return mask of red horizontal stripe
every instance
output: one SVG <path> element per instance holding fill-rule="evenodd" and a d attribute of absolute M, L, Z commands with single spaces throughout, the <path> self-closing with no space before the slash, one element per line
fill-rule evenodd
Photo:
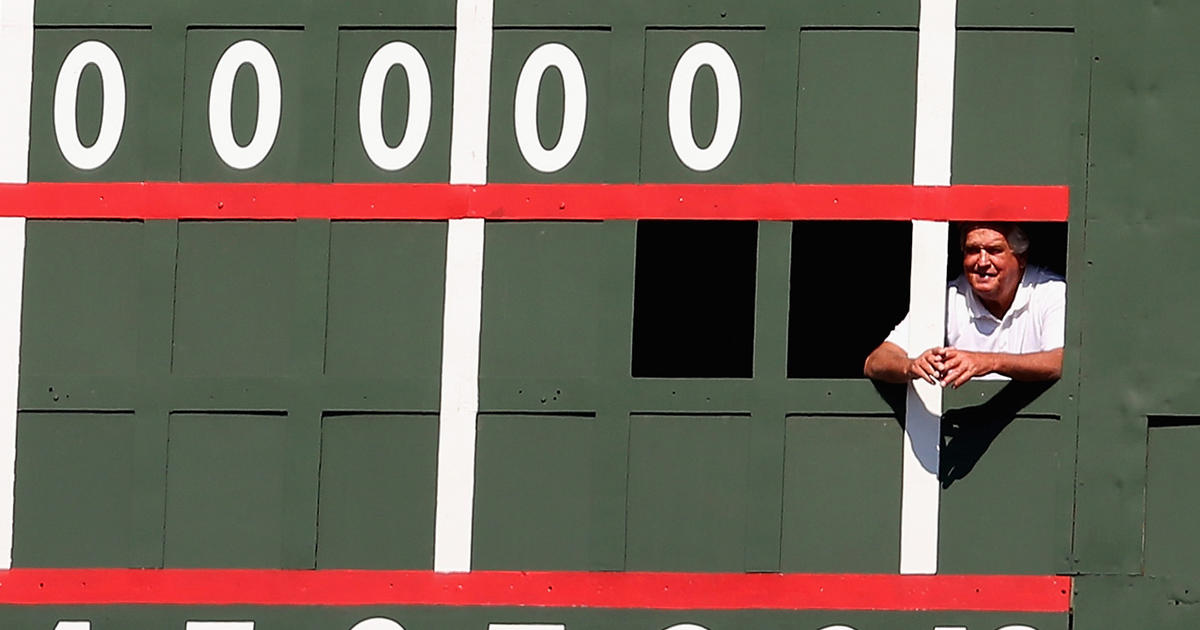
<path fill-rule="evenodd" d="M 300 218 L 433 220 L 475 217 L 516 220 L 689 219 L 794 220 L 960 220 L 1065 221 L 1068 213 L 1069 190 L 1064 186 L 969 186 L 929 187 L 897 185 L 707 184 L 492 184 L 478 187 L 441 184 L 195 183 L 148 182 L 111 183 L 37 183 L 0 185 L 0 215 L 36 218 L 175 219 L 295 219 Z"/>
<path fill-rule="evenodd" d="M 557 572 L 476 572 L 461 574 L 439 574 L 427 571 L 124 569 L 16 569 L 0 572 L 0 604 L 37 605 L 167 604 L 172 605 L 320 605 L 324 606 L 401 605 L 576 607 L 683 610 L 810 610 L 1068 612 L 1072 578 L 1055 576 L 917 576 L 834 574 L 733 574 Z"/>

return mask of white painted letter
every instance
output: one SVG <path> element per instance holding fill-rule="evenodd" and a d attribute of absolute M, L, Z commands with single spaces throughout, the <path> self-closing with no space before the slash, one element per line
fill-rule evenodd
<path fill-rule="evenodd" d="M 820 630 L 857 630 L 854 628 L 849 626 L 843 625 L 832 625 L 830 626 L 826 626 Z"/>
<path fill-rule="evenodd" d="M 1030 626 L 1024 625 L 1010 625 L 997 629 L 1000 630 L 1038 630 Z"/>
<path fill-rule="evenodd" d="M 224 52 L 217 65 L 212 78 L 209 100 L 209 129 L 214 148 L 223 161 L 232 168 L 243 170 L 256 166 L 267 156 L 273 146 L 278 130 L 281 113 L 281 84 L 277 66 L 269 50 L 262 44 L 253 40 L 242 40 L 232 45 Z M 232 128 L 232 96 L 234 80 L 238 69 L 245 64 L 250 64 L 256 74 L 258 90 L 258 112 L 256 129 L 250 142 L 245 146 L 237 145 Z"/>
<path fill-rule="evenodd" d="M 708 630 L 706 627 L 695 624 L 685 623 L 673 625 L 665 630 Z"/>
<path fill-rule="evenodd" d="M 350 630 L 404 630 L 403 626 L 391 619 L 384 617 L 374 617 L 360 621 L 353 626 Z"/>
<path fill-rule="evenodd" d="M 55 625 L 55 630 L 91 630 L 90 621 L 60 621 Z"/>
<path fill-rule="evenodd" d="M 431 95 L 431 83 L 428 69 L 419 51 L 406 42 L 394 41 L 383 46 L 374 54 L 365 71 L 360 92 L 359 111 L 360 135 L 364 149 L 373 163 L 383 170 L 396 171 L 408 166 L 417 157 L 423 146 L 429 127 L 432 106 Z M 396 147 L 387 146 L 382 127 L 384 86 L 388 72 L 395 65 L 403 66 L 408 79 L 409 93 L 408 119 L 403 139 Z"/>
<path fill-rule="evenodd" d="M 488 627 L 491 630 L 565 630 L 565 624 L 518 624 L 490 623 Z"/>
<path fill-rule="evenodd" d="M 574 158 L 582 139 L 586 120 L 587 104 L 586 82 L 581 64 L 571 49 L 560 43 L 547 43 L 534 50 L 526 60 L 518 79 L 514 107 L 514 123 L 517 142 L 522 154 L 531 167 L 541 172 L 550 173 L 564 168 Z M 549 151 L 542 145 L 538 135 L 537 108 L 540 85 L 545 73 L 551 66 L 556 67 L 562 75 L 564 93 L 562 129 L 557 144 Z"/>
<path fill-rule="evenodd" d="M 54 101 L 54 121 L 56 137 L 61 153 L 70 164 L 80 169 L 91 170 L 100 167 L 111 157 L 119 142 L 123 127 L 126 100 L 124 75 L 119 60 L 111 48 L 101 42 L 92 40 L 81 43 L 72 49 L 63 62 L 56 83 Z M 83 69 L 90 64 L 96 65 L 100 72 L 104 97 L 100 129 L 97 139 L 91 147 L 85 147 L 79 140 L 76 119 L 78 87 Z"/>
<path fill-rule="evenodd" d="M 696 171 L 709 171 L 720 165 L 729 155 L 737 136 L 741 112 L 740 83 L 737 69 L 731 57 L 725 49 L 713 42 L 702 42 L 694 45 L 684 52 L 676 65 L 671 81 L 668 100 L 668 119 L 670 136 L 676 154 L 685 165 Z M 692 130 L 691 99 L 694 80 L 699 67 L 707 65 L 712 69 L 716 77 L 718 104 L 716 128 L 711 142 L 708 147 L 702 149 L 696 144 Z"/>

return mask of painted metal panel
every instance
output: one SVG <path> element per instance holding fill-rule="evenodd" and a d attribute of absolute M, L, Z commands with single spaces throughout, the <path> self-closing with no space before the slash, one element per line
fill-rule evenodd
<path fill-rule="evenodd" d="M 136 424 L 131 413 L 78 412 L 20 413 L 18 424 L 18 475 L 16 484 L 13 562 L 19 566 L 105 566 L 118 567 L 129 566 L 143 556 L 144 541 L 137 539 L 139 521 L 156 521 L 162 516 L 138 501 L 134 452 Z"/>
<path fill-rule="evenodd" d="M 178 147 L 163 146 L 153 138 L 177 126 L 181 95 L 156 88 L 156 54 L 150 52 L 154 44 L 150 28 L 39 28 L 35 31 L 33 103 L 30 114 L 30 178 L 35 181 L 136 181 L 174 177 L 178 171 L 171 166 L 178 160 Z M 63 76 L 63 63 L 82 43 L 101 41 L 116 59 L 119 70 L 102 79 L 100 67 L 94 63 L 84 66 L 75 82 Z M 108 155 L 100 165 L 83 168 L 73 165 L 71 160 L 79 151 L 64 150 L 57 136 L 64 135 L 70 143 L 100 151 L 101 147 L 95 146 L 103 125 L 119 129 Z M 73 114 L 74 133 L 57 125 L 55 111 L 61 107 Z M 106 112 L 104 104 L 117 98 L 119 92 L 124 94 L 124 108 Z M 76 95 L 73 108 L 67 100 L 73 87 Z M 143 98 L 150 91 L 157 93 L 154 99 Z M 99 59 L 97 55 L 87 54 L 82 59 Z"/>
<path fill-rule="evenodd" d="M 600 339 L 599 314 L 606 306 L 598 289 L 606 274 L 608 242 L 601 223 L 521 222 L 488 224 L 486 229 L 480 373 L 485 382 L 492 379 L 544 379 L 563 381 L 597 377 L 599 347 L 604 343 L 619 343 L 614 339 Z M 557 402 L 552 398 L 564 396 L 558 387 L 548 401 L 527 399 L 530 410 Z M 579 408 L 591 408 L 595 399 L 581 398 L 578 392 L 566 391 Z M 484 390 L 481 405 L 491 406 L 489 392 Z"/>
<path fill-rule="evenodd" d="M 448 180 L 449 168 L 453 31 L 449 29 L 373 29 L 341 28 L 338 37 L 337 91 L 333 175 L 334 181 L 423 182 L 444 182 Z M 430 84 L 429 117 L 426 127 L 414 127 L 413 133 L 424 133 L 424 142 L 409 164 L 394 170 L 382 168 L 371 159 L 364 147 L 360 122 L 360 102 L 366 69 L 382 47 L 398 41 L 416 49 L 428 74 Z M 384 139 L 388 146 L 399 147 L 408 137 L 409 117 L 415 114 L 410 82 L 414 78 L 401 66 L 394 66 L 387 73 L 382 89 L 381 122 Z"/>
<path fill-rule="evenodd" d="M 948 410 L 944 418 L 941 463 L 942 502 L 939 570 L 946 573 L 1053 574 L 1067 550 L 1058 534 L 1062 529 L 1059 519 L 1070 517 L 1057 508 L 1065 503 L 1057 494 L 1059 477 L 1071 474 L 1070 458 L 1060 451 L 1062 424 L 1056 416 L 1030 417 L 962 407 Z"/>
<path fill-rule="evenodd" d="M 28 408 L 65 408 L 67 390 L 82 409 L 136 408 L 130 494 L 143 499 L 156 486 L 168 505 L 146 504 L 135 527 L 138 541 L 159 538 L 165 510 L 168 566 L 428 567 L 433 441 L 430 426 L 440 364 L 445 230 L 442 224 L 290 223 L 83 224 L 60 244 L 58 224 L 30 224 L 56 243 L 30 255 L 33 303 L 26 313 L 45 313 L 45 329 L 29 325 L 27 353 L 45 374 L 27 372 L 22 401 Z M 475 546 L 477 564 L 491 568 L 758 570 L 888 570 L 895 547 L 883 527 L 894 516 L 895 448 L 831 485 L 859 484 L 861 492 L 832 497 L 828 522 L 809 517 L 817 461 L 833 471 L 849 449 L 881 450 L 892 438 L 887 402 L 864 380 L 785 379 L 790 246 L 804 225 L 760 224 L 749 290 L 746 371 L 727 381 L 630 380 L 635 229 L 632 221 L 589 224 L 488 224 L 483 306 L 482 401 Z M 764 2 L 739 7 L 709 0 L 640 6 L 509 4 L 498 7 L 489 156 L 493 179 L 507 181 L 905 181 L 911 169 L 915 1 L 890 5 Z M 320 6 L 309 3 L 249 5 L 88 7 L 75 13 L 107 24 L 154 20 L 154 29 L 116 31 L 114 47 L 133 49 L 139 78 L 162 95 L 137 98 L 140 150 L 115 154 L 111 175 L 79 173 L 55 162 L 52 150 L 36 160 L 46 179 L 184 179 L 200 181 L 444 181 L 447 176 L 452 2 L 397 6 L 372 0 Z M 1074 182 L 1071 131 L 1081 112 L 1070 88 L 1079 38 L 1068 31 L 963 32 L 957 165 L 962 181 Z M 1065 386 L 1052 391 L 1061 422 L 1019 419 L 947 494 L 948 521 L 986 520 L 987 552 L 963 551 L 966 542 L 946 542 L 951 567 L 1052 571 L 1060 554 L 1061 486 L 1075 423 L 1061 407 Z M 357 100 L 363 69 L 377 46 L 398 36 L 417 45 L 430 67 L 434 101 L 430 134 L 414 164 L 392 173 L 371 165 L 358 140 Z M 572 45 L 588 76 L 589 112 L 579 156 L 550 176 L 530 169 L 512 134 L 514 89 L 527 54 L 546 37 Z M 263 164 L 239 171 L 219 164 L 208 134 L 208 84 L 221 50 L 242 37 L 257 37 L 272 49 L 284 85 L 279 136 Z M 666 125 L 671 74 L 684 49 L 704 39 L 722 43 L 736 61 L 743 98 L 731 156 L 710 171 L 695 174 L 679 163 Z M 712 72 L 702 66 L 691 95 L 694 140 L 703 147 L 720 115 Z M 232 134 L 245 143 L 257 117 L 252 74 L 243 68 L 233 86 Z M 384 136 L 394 144 L 411 108 L 402 71 L 392 70 L 385 92 Z M 543 147 L 558 135 L 562 100 L 548 71 L 536 115 Z M 1015 486 L 1044 517 L 1002 528 L 993 511 Z M 297 611 L 252 609 L 262 625 L 315 623 L 351 627 L 339 610 L 303 619 Z M 671 624 L 670 615 L 588 615 L 570 619 L 578 626 Z M 175 624 L 183 612 L 101 611 L 113 623 Z M 85 29 L 41 29 L 38 50 L 49 60 Z M 1007 624 L 1021 617 L 912 615 L 913 623 Z M 898 625 L 871 613 L 821 613 L 802 622 Z M 81 126 L 92 128 L 100 97 L 91 73 L 83 80 Z M 796 617 L 712 617 L 710 624 L 795 626 Z M 480 624 L 469 612 L 424 611 L 432 625 Z M 155 565 L 141 544 L 104 562 Z M 54 564 L 56 551 L 29 541 L 28 564 Z M 67 20 L 67 2 L 41 5 L 38 20 Z M 37 73 L 40 104 L 54 73 L 49 61 Z M 1023 4 L 1010 10 L 975 8 L 1020 24 Z M 1024 60 L 990 73 L 977 70 L 1007 55 Z M 1066 626 L 1059 617 L 1030 617 L 1039 628 Z M 1015 107 L 996 120 L 996 104 L 1007 97 Z M 204 461 L 225 457 L 216 480 Z M 68 283 L 79 288 L 70 298 L 54 294 Z M 236 528 L 216 514 L 245 516 Z M 813 419 L 828 411 L 857 417 Z M 1008 468 L 1027 463 L 1015 483 Z M 383 415 L 330 415 L 332 409 Z M 96 322 L 73 321 L 97 309 Z M 252 416 L 265 408 L 287 416 Z"/>
<path fill-rule="evenodd" d="M 400 378 L 436 382 L 441 362 L 441 328 L 443 304 L 446 233 L 446 223 L 394 222 L 333 222 L 331 226 L 329 262 L 328 326 L 324 334 L 324 372 L 331 376 L 350 379 L 373 378 Z M 430 390 L 429 395 L 411 401 L 406 409 L 435 409 L 436 393 Z"/>
<path fill-rule="evenodd" d="M 595 419 L 589 415 L 564 416 L 555 415 L 484 414 L 479 419 L 472 568 L 478 570 L 587 570 L 593 568 L 590 557 L 592 529 L 601 524 L 592 522 L 592 460 L 589 454 L 594 441 Z"/>
<path fill-rule="evenodd" d="M 614 131 L 609 111 L 614 101 L 638 98 L 638 92 L 624 93 L 615 91 L 610 80 L 612 33 L 606 28 L 570 29 L 498 29 L 494 38 L 489 134 L 489 180 L 495 182 L 571 182 L 608 181 L 606 170 L 610 150 L 619 151 L 625 147 L 614 147 L 614 138 L 628 138 L 627 134 Z M 568 161 L 559 167 L 557 158 L 538 169 L 529 160 L 518 141 L 526 134 L 545 150 L 560 150 Z M 565 72 L 556 65 L 537 75 L 533 69 L 540 65 L 534 51 L 553 52 L 544 64 L 552 60 L 566 68 Z M 517 107 L 518 87 L 527 73 L 528 92 L 537 96 Z M 581 135 L 572 134 L 572 120 L 583 115 Z M 583 90 L 576 91 L 576 82 L 565 80 L 569 76 L 582 77 Z M 552 50 L 556 44 L 565 47 L 570 54 Z M 518 120 L 523 133 L 518 136 Z M 577 143 L 575 151 L 566 150 Z"/>
<path fill-rule="evenodd" d="M 800 32 L 799 71 L 799 100 L 796 107 L 797 127 L 795 158 L 795 181 L 817 183 L 910 183 L 912 179 L 915 108 L 915 85 L 917 34 L 911 30 L 830 30 L 810 29 Z"/>
<path fill-rule="evenodd" d="M 782 568 L 785 572 L 891 573 L 899 563 L 900 463 L 902 428 L 897 418 L 884 416 L 812 415 L 792 415 L 787 420 L 786 466 L 784 482 Z"/>
<path fill-rule="evenodd" d="M 437 426 L 435 414 L 423 414 L 330 414 L 323 417 L 321 438 L 320 505 L 316 565 L 318 569 L 343 568 L 383 569 L 432 569 Z"/>
<path fill-rule="evenodd" d="M 1196 417 L 1159 417 L 1150 417 L 1148 430 L 1144 570 L 1148 575 L 1194 576 L 1200 573 L 1200 547 L 1195 540 L 1195 523 L 1191 506 L 1200 505 L 1200 473 L 1196 466 L 1196 454 L 1200 445 L 1200 423 Z"/>
<path fill-rule="evenodd" d="M 1070 182 L 1074 172 L 1076 149 L 1073 125 L 1087 114 L 1073 96 L 1076 63 L 1082 63 L 1072 33 L 1052 31 L 960 30 L 958 36 L 955 91 L 952 182 L 979 184 L 1020 181 L 1032 184 L 1062 184 Z"/>
<path fill-rule="evenodd" d="M 633 415 L 630 429 L 626 564 L 629 570 L 724 572 L 743 570 L 746 527 L 746 491 L 750 418 L 733 416 Z"/>
<path fill-rule="evenodd" d="M 1081 630 L 1134 627 L 1154 628 L 1158 630 L 1188 630 L 1200 624 L 1200 611 L 1196 595 L 1200 590 L 1200 585 L 1192 578 L 1164 578 L 1149 576 L 1104 575 L 1087 575 L 1077 579 L 1075 589 L 1075 622 L 1073 627 Z"/>
<path fill-rule="evenodd" d="M 138 367 L 140 260 L 143 255 L 143 225 L 138 222 L 95 222 L 31 221 L 26 226 L 28 252 L 25 263 L 26 298 L 22 301 L 22 375 L 40 374 L 48 376 L 83 375 L 132 378 Z"/>
<path fill-rule="evenodd" d="M 290 419 L 281 414 L 174 413 L 170 416 L 166 512 L 164 527 L 164 566 L 171 567 L 283 567 L 285 530 L 296 525 L 285 519 L 284 472 L 287 456 L 286 425 Z"/>
<path fill-rule="evenodd" d="M 314 71 L 315 55 L 326 51 L 310 46 L 305 31 L 296 29 L 225 29 L 192 27 L 188 29 L 183 109 L 181 179 L 187 181 L 330 181 L 332 164 L 329 158 L 333 134 L 333 84 L 326 76 Z M 248 64 L 232 65 L 235 71 L 229 101 L 221 100 L 210 107 L 216 70 L 227 51 L 238 42 L 255 42 L 267 52 L 262 58 L 264 76 L 260 76 Z M 222 145 L 228 155 L 257 148 L 256 142 L 264 142 L 264 155 L 247 157 L 248 162 L 227 162 L 231 158 L 219 156 L 210 122 L 210 116 L 229 123 L 233 139 Z M 277 76 L 278 93 L 272 90 L 268 77 L 273 69 Z M 259 124 L 271 117 L 277 117 L 277 125 Z M 226 61 L 241 59 L 234 54 Z"/>
<path fill-rule="evenodd" d="M 641 182 L 701 182 L 705 181 L 748 182 L 787 181 L 793 146 L 791 138 L 795 124 L 794 99 L 779 101 L 763 97 L 770 83 L 780 81 L 791 84 L 796 80 L 794 68 L 780 78 L 764 67 L 766 44 L 764 31 L 756 29 L 721 30 L 647 29 L 645 35 L 645 72 L 642 111 Z M 671 87 L 681 57 L 696 45 L 706 42 L 717 45 L 724 53 L 714 53 L 714 59 L 724 54 L 735 71 L 717 75 L 710 66 L 702 66 L 692 75 L 680 74 L 679 81 L 693 76 L 689 111 L 682 99 L 678 105 L 682 112 L 678 132 L 706 151 L 725 156 L 719 163 L 701 171 L 684 164 L 674 147 L 669 121 Z M 721 143 L 713 144 L 719 121 L 722 128 L 728 127 L 736 132 L 727 152 L 716 152 Z M 722 78 L 720 87 L 738 102 L 740 109 L 721 111 L 717 104 L 723 93 L 718 90 L 718 77 Z M 682 123 L 691 120 L 690 130 Z"/>
<path fill-rule="evenodd" d="M 296 224 L 287 222 L 181 222 L 180 226 L 175 306 L 173 374 L 200 376 L 257 376 L 284 375 L 293 372 L 291 323 L 297 315 L 296 296 Z"/>

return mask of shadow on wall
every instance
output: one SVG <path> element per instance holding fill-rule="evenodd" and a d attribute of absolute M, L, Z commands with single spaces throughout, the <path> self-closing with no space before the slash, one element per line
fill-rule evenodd
<path fill-rule="evenodd" d="M 1035 383 L 1009 382 L 993 396 L 981 404 L 946 410 L 943 415 L 939 475 L 943 489 L 949 488 L 957 481 L 967 477 L 1003 430 L 1017 418 L 1023 410 L 1056 383 L 1052 381 Z M 883 400 L 888 404 L 903 428 L 905 415 L 907 386 L 874 381 L 875 388 Z"/>

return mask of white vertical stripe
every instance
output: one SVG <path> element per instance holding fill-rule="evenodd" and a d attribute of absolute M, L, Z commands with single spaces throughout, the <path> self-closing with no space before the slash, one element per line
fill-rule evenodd
<path fill-rule="evenodd" d="M 916 380 L 908 388 L 902 464 L 903 476 L 901 527 L 900 572 L 906 574 L 932 574 L 937 572 L 940 486 L 938 478 L 942 404 L 942 393 L 940 387 Z M 956 25 L 956 0 L 921 0 L 920 11 L 914 163 L 914 185 L 945 186 L 950 184 L 951 169 Z M 910 304 L 910 352 L 915 354 L 944 343 L 946 286 L 944 274 L 947 257 L 948 224 L 944 222 L 913 221 L 913 229 Z"/>
<path fill-rule="evenodd" d="M 0 183 L 26 183 L 27 179 L 33 43 L 33 0 L 0 0 L 0 84 L 4 91 L 4 97 L 0 99 Z"/>
<path fill-rule="evenodd" d="M 450 184 L 485 184 L 487 180 L 487 160 L 492 34 L 493 0 L 459 0 L 457 5 L 450 166 Z"/>
<path fill-rule="evenodd" d="M 482 219 L 450 220 L 447 243 L 446 286 L 444 320 L 437 478 L 434 569 L 439 572 L 467 572 L 471 566 L 476 424 L 478 407 L 478 373 L 480 337 L 484 223 Z"/>
<path fill-rule="evenodd" d="M 25 231 L 25 218 L 2 218 L 0 222 L 0 569 L 10 568 L 12 563 L 14 483 L 15 479 L 17 402 Z M 22 184 L 27 182 L 33 45 L 33 0 L 0 0 L 0 84 L 6 93 L 0 100 L 0 184 Z"/>
<path fill-rule="evenodd" d="M 478 410 L 478 380 L 481 316 L 484 231 L 483 219 L 451 220 L 448 226 L 435 527 L 434 570 L 440 572 L 468 572 L 471 568 L 476 426 Z M 457 11 L 450 175 L 450 184 L 486 185 L 493 0 L 458 0 Z"/>
<path fill-rule="evenodd" d="M 914 168 L 914 185 L 945 186 L 950 184 L 953 117 L 954 75 L 956 42 L 956 0 L 921 0 L 918 49 Z"/>

